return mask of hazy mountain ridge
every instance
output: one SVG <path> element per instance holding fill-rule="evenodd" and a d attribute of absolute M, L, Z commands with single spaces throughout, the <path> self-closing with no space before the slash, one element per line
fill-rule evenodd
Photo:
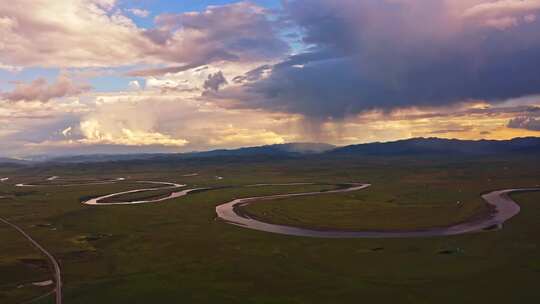
<path fill-rule="evenodd" d="M 230 157 L 236 158 L 241 157 L 269 157 L 278 158 L 301 157 L 313 155 L 321 155 L 329 157 L 344 156 L 398 156 L 431 155 L 468 155 L 475 156 L 512 153 L 540 153 L 540 137 L 526 137 L 509 140 L 466 140 L 431 138 L 415 138 L 383 143 L 379 142 L 337 147 L 332 145 L 319 143 L 297 143 L 279 144 L 226 150 L 224 149 L 208 151 L 170 154 L 157 153 L 139 154 L 105 154 L 79 155 L 51 158 L 39 162 L 76 163 L 106 162 L 117 161 L 146 161 L 157 160 L 161 161 L 186 159 Z M 38 162 L 25 161 L 8 158 L 0 158 L 0 164 L 29 164 Z"/>
<path fill-rule="evenodd" d="M 7 164 L 16 165 L 20 165 L 28 163 L 28 161 L 13 158 L 1 157 L 0 158 L 0 164 Z"/>
<path fill-rule="evenodd" d="M 337 146 L 321 143 L 289 143 L 285 144 L 278 144 L 254 147 L 249 147 L 227 150 L 225 149 L 202 152 L 197 152 L 181 154 L 184 156 L 206 157 L 223 156 L 238 156 L 261 155 L 287 155 L 292 156 L 296 155 L 313 154 L 323 153 L 335 149 Z"/>
<path fill-rule="evenodd" d="M 391 142 L 352 145 L 334 149 L 328 154 L 337 155 L 378 155 L 382 156 L 401 155 L 449 154 L 472 155 L 488 155 L 506 153 L 523 153 L 540 152 L 540 137 L 526 137 L 507 140 L 466 140 L 431 138 L 416 138 Z"/>

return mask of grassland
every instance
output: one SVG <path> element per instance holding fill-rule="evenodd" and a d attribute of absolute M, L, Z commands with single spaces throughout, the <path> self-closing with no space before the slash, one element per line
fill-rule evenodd
<path fill-rule="evenodd" d="M 456 184 L 447 178 L 434 175 L 428 175 L 412 181 L 404 180 L 399 183 L 388 184 L 376 183 L 366 190 L 343 194 L 333 194 L 317 196 L 292 198 L 261 202 L 248 205 L 244 209 L 250 215 L 271 223 L 322 229 L 329 229 L 333 228 L 349 230 L 401 230 L 448 226 L 477 217 L 486 216 L 491 212 L 479 194 L 491 187 L 490 182 L 484 181 L 476 182 L 470 179 L 466 178 L 467 185 L 456 188 Z"/>
<path fill-rule="evenodd" d="M 313 182 L 333 184 L 352 181 L 373 183 L 373 188 L 356 193 L 278 201 L 252 205 L 248 209 L 274 221 L 324 227 L 337 226 L 355 228 L 395 229 L 455 222 L 486 211 L 479 194 L 492 189 L 533 186 L 540 183 L 540 163 L 538 159 L 515 158 L 511 159 L 427 159 L 382 158 L 330 160 L 326 159 L 243 162 L 181 162 L 173 164 L 117 163 L 87 166 L 81 165 L 29 168 L 0 168 L 0 175 L 10 177 L 9 184 L 0 184 L 0 194 L 10 198 L 0 200 L 0 214 L 21 226 L 60 260 L 65 280 L 65 303 L 357 303 L 361 301 L 380 303 L 537 303 L 540 299 L 536 285 L 540 275 L 540 193 L 517 194 L 513 197 L 522 205 L 522 213 L 508 222 L 501 231 L 442 238 L 366 240 L 315 239 L 283 236 L 242 229 L 215 220 L 215 206 L 234 198 L 321 189 L 328 189 L 325 185 L 308 186 L 234 187 L 202 192 L 159 204 L 131 206 L 84 206 L 79 203 L 81 198 L 140 188 L 134 180 L 153 180 L 177 182 L 197 187 L 238 186 L 259 183 Z M 46 292 L 47 288 L 29 287 L 27 283 L 49 279 L 47 269 L 30 264 L 27 259 L 40 259 L 39 255 L 21 238 L 8 227 L 0 226 L 0 303 L 19 303 Z M 15 183 L 39 181 L 54 175 L 73 180 L 125 177 L 130 179 L 123 183 L 90 186 L 17 188 L 10 185 Z M 198 172 L 199 176 L 181 177 L 190 172 Z M 36 303 L 53 303 L 51 297 Z M 455 207 L 459 199 L 464 207 Z"/>

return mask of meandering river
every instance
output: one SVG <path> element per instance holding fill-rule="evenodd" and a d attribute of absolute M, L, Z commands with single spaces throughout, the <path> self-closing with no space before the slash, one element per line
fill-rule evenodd
<path fill-rule="evenodd" d="M 371 184 L 351 183 L 346 187 L 333 190 L 319 191 L 300 193 L 290 193 L 266 196 L 249 197 L 236 199 L 217 206 L 215 210 L 218 218 L 226 223 L 249 229 L 285 235 L 324 238 L 401 238 L 443 236 L 454 235 L 500 229 L 505 222 L 520 212 L 520 207 L 508 195 L 515 192 L 534 191 L 540 191 L 540 188 L 507 189 L 495 191 L 482 195 L 485 202 L 493 207 L 493 212 L 480 218 L 472 218 L 468 221 L 448 226 L 414 230 L 376 231 L 357 231 L 333 229 L 324 229 L 307 228 L 276 224 L 266 222 L 262 219 L 250 217 L 243 209 L 247 205 L 265 201 L 285 198 L 343 193 L 362 190 L 368 188 Z M 186 187 L 186 185 L 168 182 L 152 181 L 136 181 L 140 183 L 160 185 L 160 187 L 135 189 L 101 196 L 84 201 L 83 204 L 97 206 L 130 205 L 156 203 L 185 196 L 192 192 L 202 190 L 212 190 L 212 188 L 193 188 L 174 191 L 162 197 L 144 200 L 111 202 L 105 200 L 120 196 L 135 193 L 154 191 L 168 189 L 178 189 Z M 283 183 L 279 184 L 258 184 L 246 185 L 242 187 L 284 186 L 303 185 L 312 185 L 312 183 Z M 119 182 L 125 180 L 119 177 L 118 179 L 79 184 L 55 185 L 59 186 L 82 185 L 90 185 Z M 22 187 L 43 186 L 43 185 L 16 184 L 16 186 Z"/>
<path fill-rule="evenodd" d="M 481 218 L 445 227 L 436 227 L 427 229 L 415 230 L 383 231 L 354 231 L 334 229 L 313 229 L 268 223 L 260 219 L 252 218 L 244 212 L 242 212 L 242 208 L 248 205 L 262 201 L 293 197 L 320 195 L 335 193 L 342 193 L 361 190 L 369 187 L 369 184 L 351 184 L 348 188 L 322 192 L 312 192 L 255 197 L 236 199 L 216 207 L 217 216 L 226 222 L 243 228 L 279 234 L 295 236 L 326 238 L 405 238 L 455 235 L 490 230 L 501 228 L 503 223 L 520 212 L 520 207 L 510 198 L 509 194 L 514 192 L 535 191 L 540 191 L 540 188 L 510 189 L 495 191 L 482 195 L 483 199 L 490 205 L 494 207 L 493 213 Z"/>

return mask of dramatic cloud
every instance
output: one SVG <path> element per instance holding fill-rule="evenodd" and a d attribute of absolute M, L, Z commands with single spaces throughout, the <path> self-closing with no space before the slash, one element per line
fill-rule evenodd
<path fill-rule="evenodd" d="M 227 87 L 229 84 L 228 78 L 230 74 L 233 78 L 237 75 L 242 75 L 258 66 L 258 63 L 246 63 L 231 62 L 227 63 L 219 63 L 201 66 L 163 75 L 147 76 L 145 83 L 145 89 L 160 89 L 162 93 L 171 92 L 183 92 L 185 96 L 198 96 L 210 94 Z M 209 96 L 208 101 L 212 100 Z"/>
<path fill-rule="evenodd" d="M 208 75 L 208 79 L 205 81 L 203 86 L 205 90 L 209 90 L 218 91 L 220 87 L 228 83 L 227 79 L 223 75 L 222 71 L 216 72 L 218 73 Z"/>
<path fill-rule="evenodd" d="M 497 1 L 483 2 L 466 9 L 463 15 L 466 18 L 477 20 L 485 25 L 485 26 L 492 27 L 502 30 L 519 25 L 522 23 L 530 23 L 536 21 L 536 14 L 540 9 L 540 1 L 536 0 L 501 0 Z"/>
<path fill-rule="evenodd" d="M 73 98 L 48 103 L 34 102 L 20 102 L 0 103 L 0 137 L 4 146 L 0 151 L 0 155 L 23 155 L 47 153 L 57 154 L 80 153 L 176 152 L 293 142 L 322 141 L 342 145 L 364 142 L 394 140 L 419 136 L 437 136 L 449 138 L 477 139 L 482 138 L 500 139 L 521 136 L 534 136 L 538 131 L 507 128 L 508 121 L 516 117 L 533 115 L 536 108 L 526 103 L 538 102 L 538 98 L 529 100 L 509 101 L 502 106 L 491 107 L 485 102 L 461 104 L 440 108 L 413 108 L 396 110 L 388 113 L 378 110 L 365 112 L 342 120 L 326 121 L 314 126 L 298 115 L 250 109 L 228 109 L 207 101 L 206 97 L 194 94 L 192 98 L 186 98 L 183 92 L 171 92 L 164 94 L 160 90 L 102 94 L 92 93 L 93 97 L 86 96 L 87 101 L 82 103 Z M 317 128 L 316 132 L 309 128 Z"/>
<path fill-rule="evenodd" d="M 45 103 L 38 101 L 0 102 L 0 140 L 2 143 L 0 150 L 0 155 L 18 155 L 32 153 L 26 147 L 33 142 L 40 142 L 46 140 L 58 140 L 65 137 L 60 133 L 67 126 L 78 122 L 81 116 L 86 114 L 89 110 L 87 106 L 78 102 L 75 98 L 68 99 Z"/>
<path fill-rule="evenodd" d="M 243 99 L 242 106 L 300 113 L 316 119 L 341 118 L 372 109 L 391 109 L 413 106 L 440 106 L 468 100 L 485 100 L 496 102 L 506 99 L 540 93 L 540 23 L 533 17 L 539 9 L 538 1 L 434 0 L 429 2 L 412 0 L 368 0 L 364 1 L 346 0 L 327 1 L 323 0 L 292 0 L 285 3 L 286 18 L 301 29 L 304 44 L 311 46 L 308 52 L 292 56 L 288 60 L 273 66 L 270 75 L 259 80 L 245 83 L 242 88 L 232 88 L 223 91 L 221 97 Z M 513 26 L 505 28 L 486 26 L 486 22 L 494 18 L 522 18 Z"/>
<path fill-rule="evenodd" d="M 0 1 L 0 63 L 15 66 L 74 67 L 103 66 L 113 66 L 132 63 L 140 60 L 141 50 L 151 46 L 131 20 L 114 9 L 115 1 L 93 0 L 19 0 L 15 3 L 8 1 Z"/>
<path fill-rule="evenodd" d="M 522 129 L 536 131 L 540 131 L 540 119 L 538 118 L 531 117 L 525 116 L 520 116 L 522 117 L 517 117 L 509 121 L 508 126 L 510 128 Z"/>
<path fill-rule="evenodd" d="M 140 75 L 147 76 L 178 72 L 213 62 L 220 61 L 249 62 L 274 59 L 284 55 L 289 48 L 287 44 L 278 37 L 278 29 L 275 22 L 271 21 L 266 10 L 248 2 L 241 2 L 233 4 L 220 6 L 212 6 L 202 12 L 193 12 L 178 14 L 166 14 L 156 17 L 157 27 L 143 33 L 156 45 L 148 54 L 160 58 L 165 61 L 182 63 L 186 65 L 154 69 L 148 69 L 132 72 L 131 75 Z"/>
<path fill-rule="evenodd" d="M 139 81 L 135 80 L 128 82 L 128 87 L 132 90 L 139 90 L 141 89 L 141 85 L 140 85 Z"/>
<path fill-rule="evenodd" d="M 139 77 L 143 77 L 156 76 L 167 74 L 173 74 L 182 72 L 197 68 L 201 66 L 198 62 L 193 64 L 188 64 L 179 66 L 175 66 L 160 68 L 151 68 L 136 70 L 131 71 L 127 73 L 127 76 Z"/>
<path fill-rule="evenodd" d="M 224 147 L 236 147 L 252 143 L 261 144 L 279 143 L 285 141 L 286 135 L 278 135 L 287 129 L 278 130 L 292 118 L 285 114 L 272 114 L 250 110 L 229 111 L 220 107 L 200 100 L 183 98 L 177 95 L 161 96 L 158 92 L 141 96 L 129 95 L 122 97 L 100 97 L 101 102 L 94 111 L 83 117 L 80 124 L 81 137 L 77 142 L 86 144 L 93 143 L 140 146 L 151 145 L 184 147 L 184 149 L 198 150 L 218 145 Z M 212 120 L 212 124 L 207 123 Z"/>
<path fill-rule="evenodd" d="M 80 127 L 81 131 L 85 138 L 79 141 L 88 144 L 108 144 L 132 146 L 156 145 L 161 146 L 183 146 L 189 142 L 182 139 L 175 139 L 167 135 L 157 132 L 150 132 L 138 129 L 132 129 L 125 127 L 120 127 L 112 132 L 104 131 L 99 121 L 95 120 L 86 120 L 80 123 Z"/>
<path fill-rule="evenodd" d="M 527 112 L 520 116 L 514 118 L 509 121 L 507 127 L 515 129 L 521 129 L 533 131 L 540 131 L 540 107 L 530 107 Z"/>
<path fill-rule="evenodd" d="M 247 1 L 211 6 L 197 12 L 175 11 L 179 6 L 154 9 L 152 1 L 143 5 L 148 11 L 132 7 L 126 1 L 104 0 L 18 0 L 0 2 L 0 139 L 3 143 L 0 155 L 10 155 L 118 152 L 175 152 L 293 142 L 320 141 L 341 145 L 424 136 L 471 139 L 501 139 L 539 134 L 540 74 L 540 0 L 285 0 L 280 7 L 269 9 Z M 55 81 L 49 77 L 60 74 Z"/>
<path fill-rule="evenodd" d="M 149 16 L 150 12 L 146 10 L 134 8 L 132 9 L 128 9 L 129 12 L 134 15 L 138 17 L 145 18 Z"/>
<path fill-rule="evenodd" d="M 156 27 L 149 29 L 140 28 L 118 8 L 115 0 L 19 0 L 16 5 L 4 1 L 0 3 L 0 67 L 25 66 L 56 67 L 78 67 L 115 66 L 139 64 L 154 64 L 184 66 L 195 66 L 217 61 L 235 61 L 244 62 L 275 58 L 284 54 L 288 49 L 288 45 L 278 37 L 277 30 L 264 8 L 246 2 L 210 7 L 205 11 L 162 15 L 155 17 Z M 150 68 L 150 71 L 157 74 L 169 72 L 170 67 Z M 143 18 L 148 12 L 131 8 L 129 13 Z M 148 72 L 139 72 L 139 75 L 148 75 Z"/>
<path fill-rule="evenodd" d="M 267 11 L 246 1 L 234 4 L 222 6 L 213 6 L 202 12 L 194 12 L 175 15 L 162 15 L 155 18 L 159 30 L 167 31 L 170 35 L 166 41 L 158 41 L 166 48 L 161 50 L 164 57 L 170 57 L 173 62 L 206 62 L 212 59 L 247 61 L 254 61 L 262 59 L 273 58 L 284 53 L 289 48 L 284 42 L 276 38 L 276 30 L 268 17 Z M 185 48 L 186 44 L 192 48 Z"/>
<path fill-rule="evenodd" d="M 73 83 L 73 81 L 64 75 L 60 75 L 55 83 L 49 84 L 45 79 L 41 78 L 35 80 L 30 83 L 18 83 L 13 91 L 1 94 L 0 97 L 9 101 L 37 101 L 46 102 L 54 98 L 78 95 L 90 90 L 90 86 L 86 85 L 80 85 Z"/>

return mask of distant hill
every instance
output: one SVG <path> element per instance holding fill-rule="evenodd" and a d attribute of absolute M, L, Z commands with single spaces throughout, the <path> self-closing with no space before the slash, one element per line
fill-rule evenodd
<path fill-rule="evenodd" d="M 0 164 L 7 165 L 20 165 L 27 164 L 28 162 L 28 161 L 16 159 L 10 158 L 0 157 Z"/>
<path fill-rule="evenodd" d="M 229 156 L 253 156 L 257 155 L 259 156 L 263 155 L 274 156 L 297 156 L 309 154 L 317 154 L 326 152 L 335 149 L 336 147 L 330 144 L 316 143 L 289 143 L 287 144 L 278 144 L 254 147 L 250 147 L 228 150 L 216 150 L 204 152 L 197 152 L 181 154 L 185 157 L 206 157 Z"/>
<path fill-rule="evenodd" d="M 101 154 L 59 157 L 48 159 L 47 162 L 68 163 L 82 163 L 124 161 L 158 161 L 163 162 L 187 159 L 224 158 L 245 158 L 249 157 L 254 159 L 283 158 L 314 156 L 334 157 L 341 156 L 393 156 L 450 155 L 477 156 L 514 153 L 513 154 L 536 154 L 540 156 L 540 137 L 527 137 L 508 140 L 480 140 L 476 141 L 466 140 L 431 138 L 416 138 L 383 143 L 379 142 L 339 147 L 327 144 L 315 143 L 295 143 L 281 144 L 225 150 L 225 149 L 200 152 L 166 154 L 162 153 L 138 154 Z M 11 159 L 4 159 L 5 163 L 18 164 L 24 164 L 29 162 Z M 0 163 L 4 160 L 0 157 Z"/>
<path fill-rule="evenodd" d="M 194 158 L 223 157 L 272 156 L 279 157 L 302 156 L 300 155 L 323 153 L 337 147 L 329 144 L 315 143 L 289 143 L 287 144 L 280 144 L 234 149 L 228 150 L 224 149 L 200 152 L 181 153 L 171 154 L 158 153 L 142 154 L 103 154 L 81 155 L 57 157 L 48 160 L 52 162 L 67 163 L 79 163 L 102 162 L 118 161 L 145 160 L 160 160 Z"/>
<path fill-rule="evenodd" d="M 540 138 L 536 137 L 528 137 L 502 141 L 492 140 L 477 140 L 479 141 L 432 138 L 416 138 L 391 142 L 381 143 L 372 143 L 347 146 L 335 149 L 327 153 L 330 155 L 356 155 L 375 156 L 373 155 L 386 156 L 425 155 L 487 155 L 513 153 L 540 153 Z"/>
<path fill-rule="evenodd" d="M 44 161 L 50 162 L 67 163 L 81 163 L 104 162 L 120 161 L 139 160 L 147 160 L 156 158 L 168 154 L 154 153 L 147 154 L 144 153 L 140 154 L 97 154 L 79 155 L 55 157 Z"/>

